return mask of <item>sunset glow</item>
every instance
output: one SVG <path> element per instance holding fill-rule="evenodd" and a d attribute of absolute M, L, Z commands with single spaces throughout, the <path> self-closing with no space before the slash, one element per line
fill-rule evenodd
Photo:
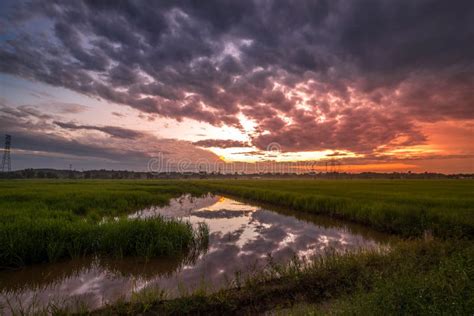
<path fill-rule="evenodd" d="M 99 2 L 53 2 L 36 0 L 29 2 L 4 1 L 0 7 L 0 133 L 13 135 L 14 169 L 50 167 L 59 168 L 146 170 L 148 161 L 159 155 L 168 160 L 211 161 L 237 163 L 314 161 L 321 165 L 336 160 L 343 172 L 375 171 L 380 172 L 402 171 L 458 173 L 474 173 L 474 79 L 472 38 L 467 31 L 472 25 L 465 9 L 453 7 L 451 16 L 440 5 L 391 1 L 370 2 L 370 14 L 360 11 L 356 2 L 331 1 L 289 2 L 243 2 L 206 4 L 159 2 L 151 4 L 140 2 L 114 6 Z M 414 12 L 409 17 L 402 12 Z M 422 14 L 429 9 L 432 15 Z"/>

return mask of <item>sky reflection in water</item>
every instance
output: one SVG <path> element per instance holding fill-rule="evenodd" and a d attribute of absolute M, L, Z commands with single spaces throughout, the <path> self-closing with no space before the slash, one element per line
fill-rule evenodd
<path fill-rule="evenodd" d="M 161 259 L 154 259 L 146 262 L 142 259 L 133 258 L 117 259 L 90 259 L 85 258 L 59 263 L 32 266 L 16 271 L 0 271 L 0 304 L 5 304 L 6 299 L 10 299 L 10 304 L 16 305 L 19 301 L 25 306 L 47 302 L 53 298 L 58 302 L 65 300 L 70 302 L 79 300 L 91 307 L 98 307 L 108 302 L 112 302 L 121 298 L 128 298 L 131 292 L 154 286 L 165 289 L 172 295 L 179 295 L 178 287 L 194 288 L 201 285 L 203 281 L 215 288 L 231 279 L 237 271 L 244 273 L 267 264 L 269 253 L 275 262 L 286 262 L 295 256 L 307 258 L 333 250 L 342 252 L 387 247 L 389 239 L 386 235 L 375 233 L 363 227 L 299 213 L 283 212 L 275 212 L 220 196 L 207 195 L 198 199 L 185 194 L 179 198 L 171 200 L 169 206 L 148 208 L 130 215 L 129 218 L 143 218 L 155 216 L 178 217 L 188 221 L 195 225 L 200 222 L 206 222 L 210 229 L 210 240 L 207 252 L 192 260 L 188 257 Z"/>

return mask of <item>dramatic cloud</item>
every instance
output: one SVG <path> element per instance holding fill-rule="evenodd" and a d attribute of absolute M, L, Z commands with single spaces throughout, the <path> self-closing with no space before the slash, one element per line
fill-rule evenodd
<path fill-rule="evenodd" d="M 169 170 L 174 170 L 177 164 L 185 162 L 186 166 L 192 170 L 197 158 L 210 164 L 221 161 L 216 155 L 209 151 L 198 148 L 189 142 L 173 139 L 162 139 L 150 134 L 113 126 L 102 126 L 82 125 L 57 121 L 60 117 L 43 114 L 36 108 L 29 106 L 22 106 L 15 108 L 0 103 L 0 133 L 9 133 L 13 135 L 13 142 L 15 150 L 15 160 L 20 161 L 24 160 L 23 156 L 34 154 L 36 162 L 44 163 L 43 158 L 56 159 L 54 158 L 67 159 L 67 164 L 63 163 L 63 167 L 68 166 L 69 162 L 75 161 L 87 168 L 95 168 L 98 164 L 112 170 L 111 166 L 118 168 L 129 168 L 137 170 L 147 170 L 149 163 L 152 159 L 159 159 L 161 166 L 168 163 Z M 81 132 L 101 132 L 102 135 L 83 133 Z M 35 161 L 28 161 L 29 166 L 34 165 Z M 87 158 L 85 161 L 79 158 Z"/>
<path fill-rule="evenodd" d="M 427 138 L 418 127 L 418 123 L 452 119 L 474 119 L 474 2 L 469 0 L 450 2 L 443 0 L 404 1 L 392 0 L 246 1 L 123 1 L 117 2 L 95 1 L 34 1 L 18 6 L 8 18 L 11 35 L 0 43 L 0 71 L 50 84 L 137 109 L 143 113 L 181 120 L 187 118 L 219 126 L 226 125 L 244 129 L 239 116 L 254 122 L 256 127 L 251 138 L 252 145 L 264 150 L 271 142 L 279 143 L 283 151 L 344 150 L 366 154 L 388 145 L 392 147 L 423 144 Z M 110 126 L 100 127 L 67 123 L 56 123 L 63 128 L 101 131 L 116 138 L 133 139 L 142 136 L 138 133 Z M 244 144 L 225 140 L 207 140 L 194 143 L 200 146 L 236 147 Z M 37 33 L 32 30 L 32 24 L 41 26 Z"/>
<path fill-rule="evenodd" d="M 249 144 L 245 142 L 233 140 L 213 139 L 205 139 L 207 140 L 202 140 L 194 142 L 193 143 L 194 145 L 202 147 L 216 147 L 224 148 L 245 147 L 249 147 Z"/>
<path fill-rule="evenodd" d="M 62 128 L 72 130 L 78 130 L 82 129 L 87 130 L 94 130 L 102 132 L 114 137 L 126 139 L 135 139 L 144 136 L 144 133 L 139 132 L 134 130 L 118 127 L 112 126 L 103 126 L 79 125 L 69 122 L 70 123 L 60 122 L 53 122 Z"/>
<path fill-rule="evenodd" d="M 48 105 L 51 106 L 57 111 L 62 114 L 76 114 L 85 112 L 89 109 L 87 106 L 79 104 L 60 102 L 62 103 L 52 103 L 54 104 L 49 103 Z"/>

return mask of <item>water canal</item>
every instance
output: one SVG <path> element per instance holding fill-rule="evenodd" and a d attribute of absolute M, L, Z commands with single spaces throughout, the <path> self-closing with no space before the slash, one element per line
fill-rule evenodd
<path fill-rule="evenodd" d="M 142 219 L 155 216 L 163 216 L 167 218 L 179 218 L 194 225 L 204 222 L 209 226 L 209 245 L 204 251 L 174 258 L 145 260 L 138 258 L 110 259 L 98 258 L 82 258 L 51 264 L 35 265 L 12 271 L 0 271 L 0 306 L 4 305 L 4 312 L 8 313 L 11 308 L 40 308 L 49 302 L 59 305 L 83 304 L 89 308 L 94 308 L 122 299 L 129 299 L 131 294 L 149 288 L 159 288 L 165 290 L 170 297 L 181 295 L 185 292 L 204 286 L 216 289 L 227 284 L 238 273 L 244 275 L 268 264 L 270 257 L 273 262 L 284 263 L 296 257 L 304 260 L 330 252 L 362 251 L 368 249 L 388 249 L 391 237 L 373 231 L 362 226 L 311 215 L 280 210 L 276 211 L 260 206 L 234 200 L 226 197 L 209 194 L 199 198 L 186 195 L 171 200 L 167 207 L 150 207 L 129 215 L 131 219 Z"/>

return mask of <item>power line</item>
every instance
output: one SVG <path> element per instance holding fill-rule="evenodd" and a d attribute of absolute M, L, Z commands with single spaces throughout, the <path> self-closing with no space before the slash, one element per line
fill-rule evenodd
<path fill-rule="evenodd" d="M 10 172 L 11 170 L 11 158 L 10 154 L 11 144 L 11 135 L 6 134 L 5 137 L 5 143 L 3 156 L 2 161 L 2 172 L 6 172 L 4 171 Z"/>

